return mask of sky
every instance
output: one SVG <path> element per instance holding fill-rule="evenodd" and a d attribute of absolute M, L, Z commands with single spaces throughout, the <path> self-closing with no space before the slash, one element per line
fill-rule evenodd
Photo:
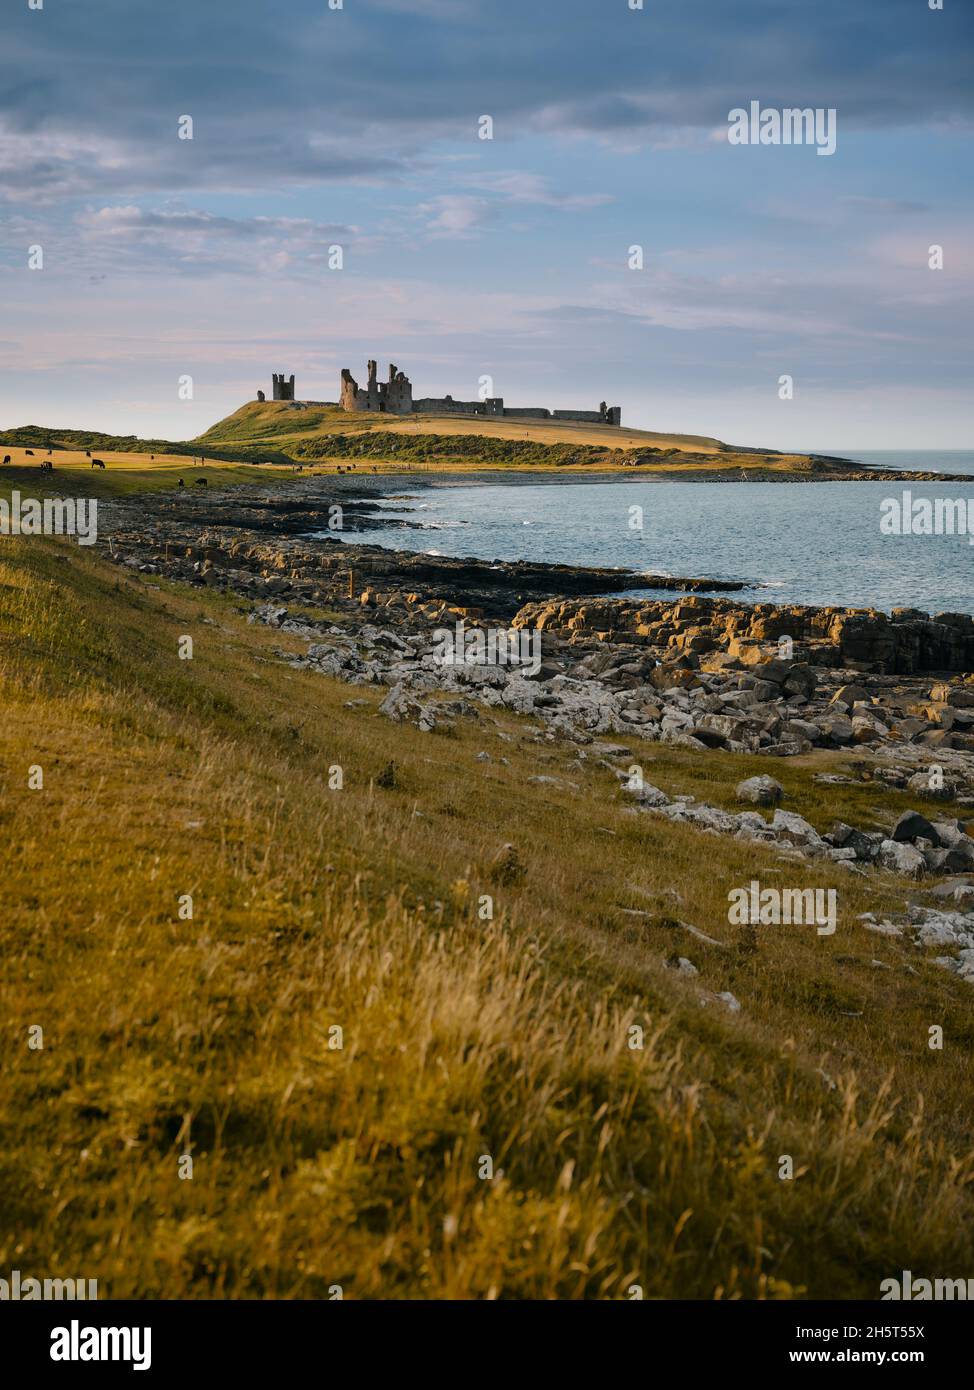
<path fill-rule="evenodd" d="M 34 423 L 185 440 L 270 387 L 272 371 L 295 372 L 300 399 L 336 400 L 341 367 L 362 381 L 369 356 L 407 371 L 417 396 L 477 397 L 484 376 L 507 404 L 590 409 L 619 403 L 626 425 L 716 436 L 737 444 L 808 450 L 972 447 L 974 280 L 974 3 L 966 0 L 864 0 L 528 0 L 339 0 L 255 0 L 41 0 L 5 0 L 0 18 L 0 429 Z M 731 144 L 729 113 L 759 107 L 835 109 L 836 152 L 821 156 L 813 144 Z M 942 246 L 943 268 L 931 269 L 931 246 Z"/>

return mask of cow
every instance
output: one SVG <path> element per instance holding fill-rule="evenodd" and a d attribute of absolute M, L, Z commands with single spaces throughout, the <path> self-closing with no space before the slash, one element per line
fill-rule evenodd
<path fill-rule="evenodd" d="M 185 488 L 184 480 L 180 477 L 178 480 L 177 487 L 180 488 Z"/>
<path fill-rule="evenodd" d="M 200 487 L 208 487 L 208 480 L 200 478 L 195 481 L 195 486 Z"/>
<path fill-rule="evenodd" d="M 26 448 L 25 453 L 28 456 L 34 456 L 32 450 Z"/>
<path fill-rule="evenodd" d="M 3 457 L 3 464 L 6 465 L 11 463 L 11 456 L 8 454 Z"/>
<path fill-rule="evenodd" d="M 90 450 L 86 450 L 85 453 L 85 457 L 90 458 L 91 458 L 91 454 Z"/>
<path fill-rule="evenodd" d="M 40 466 L 40 471 L 44 471 L 53 472 L 53 463 L 50 461 L 44 461 Z"/>
<path fill-rule="evenodd" d="M 106 465 L 102 460 L 98 459 L 92 458 L 91 463 L 91 469 L 98 468 L 105 469 Z"/>

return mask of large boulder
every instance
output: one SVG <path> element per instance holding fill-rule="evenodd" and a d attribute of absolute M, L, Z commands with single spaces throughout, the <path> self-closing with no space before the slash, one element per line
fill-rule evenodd
<path fill-rule="evenodd" d="M 882 866 L 895 872 L 915 878 L 921 877 L 926 872 L 926 863 L 922 852 L 912 845 L 888 839 L 881 842 L 879 853 L 879 861 Z"/>
<path fill-rule="evenodd" d="M 891 833 L 891 839 L 899 843 L 915 842 L 919 837 L 928 840 L 935 846 L 940 846 L 940 841 L 938 835 L 933 825 L 923 816 L 919 813 L 911 810 L 903 813 L 896 822 Z"/>
<path fill-rule="evenodd" d="M 736 800 L 755 805 L 766 806 L 775 806 L 783 800 L 785 794 L 782 785 L 767 774 L 761 774 L 742 781 L 736 786 Z"/>
<path fill-rule="evenodd" d="M 940 769 L 936 775 L 934 769 L 930 768 L 916 773 L 909 778 L 907 784 L 907 789 L 914 794 L 928 799 L 939 800 L 951 800 L 955 793 L 955 785 L 943 775 Z"/>
<path fill-rule="evenodd" d="M 777 809 L 774 814 L 771 826 L 777 840 L 793 844 L 801 848 L 807 849 L 820 848 L 823 844 L 822 838 L 810 823 L 796 813 Z"/>

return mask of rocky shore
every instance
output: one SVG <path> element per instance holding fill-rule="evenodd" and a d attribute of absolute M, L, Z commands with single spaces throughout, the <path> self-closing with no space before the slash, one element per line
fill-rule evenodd
<path fill-rule="evenodd" d="M 305 655 L 286 659 L 356 685 L 389 686 L 382 713 L 429 731 L 495 706 L 534 717 L 547 737 L 565 737 L 583 748 L 620 734 L 700 751 L 725 750 L 776 759 L 809 756 L 819 749 L 854 752 L 859 775 L 876 785 L 908 790 L 927 809 L 949 800 L 974 807 L 974 632 L 970 615 L 775 606 L 696 595 L 646 600 L 598 597 L 597 589 L 621 584 L 620 571 L 451 559 L 287 534 L 270 537 L 278 509 L 244 498 L 213 511 L 213 499 L 180 499 L 159 507 L 146 499 L 113 507 L 110 548 L 115 562 L 141 572 L 222 590 L 239 597 L 255 620 L 307 640 Z M 774 804 L 770 821 L 754 809 L 735 814 L 651 789 L 634 792 L 634 809 L 692 822 L 716 833 L 776 842 L 810 858 L 821 855 L 859 869 L 876 864 L 914 877 L 974 872 L 974 845 L 958 820 L 919 811 L 886 835 L 838 826 L 825 837 Z M 443 660 L 435 652 L 437 633 L 495 629 L 499 623 L 511 634 L 511 661 Z M 521 635 L 537 645 L 531 665 L 513 650 Z"/>

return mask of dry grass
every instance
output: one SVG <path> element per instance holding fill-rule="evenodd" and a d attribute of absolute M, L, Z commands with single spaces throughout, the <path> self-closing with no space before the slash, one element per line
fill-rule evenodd
<path fill-rule="evenodd" d="M 279 465 L 214 463 L 208 454 L 206 464 L 201 466 L 185 455 L 158 453 L 154 457 L 140 452 L 93 450 L 94 455 L 105 463 L 105 470 L 93 469 L 84 450 L 60 449 L 50 456 L 55 470 L 50 474 L 40 472 L 39 464 L 47 460 L 46 452 L 35 450 L 32 458 L 24 447 L 0 445 L 0 456 L 11 456 L 11 463 L 0 470 L 0 488 L 7 497 L 15 487 L 25 496 L 45 496 L 60 490 L 97 498 L 149 490 L 162 491 L 176 488 L 181 477 L 186 487 L 193 487 L 197 479 L 203 479 L 212 487 L 290 478 L 292 471 Z"/>
<path fill-rule="evenodd" d="M 274 652 L 294 640 L 247 624 L 229 600 L 120 574 L 95 556 L 51 542 L 5 541 L 0 569 L 0 658 L 5 875 L 0 1269 L 98 1278 L 104 1296 L 325 1296 L 338 1284 L 347 1296 L 624 1298 L 635 1283 L 650 1297 L 876 1297 L 880 1279 L 903 1269 L 962 1275 L 971 1268 L 970 989 L 908 946 L 864 933 L 854 918 L 868 906 L 902 904 L 904 886 L 787 866 L 771 854 L 629 813 L 609 771 L 512 718 L 462 721 L 453 734 L 423 735 L 376 715 L 381 690 L 351 688 L 284 666 Z M 727 889 L 755 878 L 790 885 L 837 886 L 841 928 L 831 939 L 806 928 L 767 929 L 754 942 L 727 923 Z M 655 748 L 639 751 L 648 779 L 721 799 L 753 761 Z M 831 808 L 790 768 L 791 804 L 815 817 L 863 810 L 862 792 L 836 788 Z M 728 988 L 743 1002 L 738 1016 L 699 996 Z M 678 952 L 701 970 L 688 982 L 665 965 Z M 690 921 L 724 944 L 709 947 L 676 924 Z M 194 660 L 177 659 L 179 635 L 194 636 Z M 795 1180 L 778 1179 L 780 1154 L 794 1156 Z M 927 1048 L 932 1023 L 945 1027 L 944 1051 Z M 28 791 L 29 766 L 44 767 L 44 790 Z M 504 843 L 516 845 L 516 864 L 495 868 Z M 27 1047 L 30 1026 L 44 1027 L 43 1051 Z M 494 897 L 493 922 L 477 915 L 483 894 Z M 344 768 L 344 789 L 328 789 L 332 766 Z M 527 783 L 539 771 L 575 786 Z M 631 1026 L 644 1029 L 644 1049 L 629 1048 Z M 192 921 L 178 915 L 183 894 L 193 895 Z M 192 1180 L 178 1176 L 184 1154 L 193 1156 Z"/>

